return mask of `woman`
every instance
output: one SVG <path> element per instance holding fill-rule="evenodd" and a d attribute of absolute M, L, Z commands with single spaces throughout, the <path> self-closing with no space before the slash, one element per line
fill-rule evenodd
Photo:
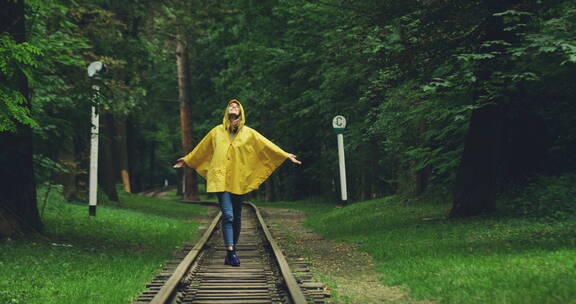
<path fill-rule="evenodd" d="M 240 261 L 236 254 L 236 246 L 240 235 L 241 221 L 242 195 L 258 188 L 283 161 L 287 158 L 296 164 L 301 164 L 294 154 L 287 153 L 253 129 L 245 125 L 245 114 L 242 106 L 238 100 L 234 99 L 229 101 L 223 119 L 223 123 L 213 128 L 192 151 L 183 158 L 179 158 L 173 168 L 180 168 L 186 165 L 194 169 L 207 180 L 207 192 L 217 193 L 221 211 L 223 215 L 222 222 L 222 227 L 224 242 L 227 252 L 224 263 L 227 265 L 240 266 Z"/>

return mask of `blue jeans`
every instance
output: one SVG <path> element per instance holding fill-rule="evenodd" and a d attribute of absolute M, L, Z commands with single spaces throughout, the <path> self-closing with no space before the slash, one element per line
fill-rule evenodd
<path fill-rule="evenodd" d="M 238 195 L 227 192 L 219 192 L 217 194 L 222 215 L 222 228 L 225 246 L 235 246 L 237 243 L 239 238 L 241 227 L 242 196 L 243 195 Z"/>

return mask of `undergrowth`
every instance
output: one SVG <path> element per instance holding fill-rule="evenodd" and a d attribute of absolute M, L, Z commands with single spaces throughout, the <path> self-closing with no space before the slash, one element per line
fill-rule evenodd
<path fill-rule="evenodd" d="M 52 188 L 44 208 L 45 187 L 38 194 L 40 208 L 43 212 L 44 233 L 22 239 L 0 241 L 0 303 L 14 304 L 23 303 L 129 303 L 143 290 L 145 285 L 171 256 L 178 246 L 197 238 L 198 224 L 194 219 L 206 215 L 207 207 L 186 204 L 149 197 L 120 193 L 121 203 L 108 203 L 97 207 L 97 217 L 89 217 L 87 204 L 67 203 L 61 195 L 61 188 Z"/>
<path fill-rule="evenodd" d="M 513 187 L 504 193 L 499 202 L 501 208 L 504 212 L 515 215 L 519 215 L 533 217 L 545 217 L 553 219 L 564 219 L 572 217 L 576 214 L 576 174 L 565 174 L 558 176 L 542 176 L 535 179 L 527 185 L 522 187 Z"/>
<path fill-rule="evenodd" d="M 411 297 L 436 301 L 440 303 L 574 303 L 576 299 L 576 265 L 573 257 L 576 256 L 576 223 L 573 218 L 558 220 L 503 216 L 483 217 L 460 220 L 450 220 L 445 217 L 450 205 L 434 203 L 418 202 L 405 203 L 398 197 L 393 196 L 383 199 L 362 202 L 306 218 L 306 226 L 330 238 L 345 242 L 360 244 L 362 249 L 371 254 L 378 263 L 377 270 L 382 274 L 381 283 L 387 285 L 399 285 L 409 288 Z"/>

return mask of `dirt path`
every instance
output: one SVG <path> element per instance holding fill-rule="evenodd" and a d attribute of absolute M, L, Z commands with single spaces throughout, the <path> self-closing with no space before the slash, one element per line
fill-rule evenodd
<path fill-rule="evenodd" d="M 287 256 L 300 256 L 311 263 L 312 270 L 317 281 L 325 282 L 331 290 L 332 298 L 327 301 L 331 303 L 431 303 L 429 302 L 418 302 L 409 299 L 406 291 L 399 287 L 391 287 L 382 285 L 378 280 L 379 274 L 374 271 L 375 263 L 371 256 L 350 245 L 327 240 L 302 226 L 306 216 L 303 212 L 291 209 L 260 207 L 262 213 L 270 227 L 272 232 Z"/>

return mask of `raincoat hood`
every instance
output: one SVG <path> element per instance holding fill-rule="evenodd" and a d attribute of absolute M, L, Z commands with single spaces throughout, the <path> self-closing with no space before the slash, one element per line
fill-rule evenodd
<path fill-rule="evenodd" d="M 226 130 L 230 130 L 230 121 L 228 117 L 228 106 L 232 103 L 236 103 L 239 105 L 240 111 L 240 122 L 238 128 L 238 132 L 245 124 L 245 112 L 241 103 L 236 99 L 231 99 L 228 103 L 224 112 L 223 123 L 224 126 Z"/>
<path fill-rule="evenodd" d="M 228 103 L 236 102 L 240 108 L 241 115 L 239 125 L 235 135 L 231 136 L 229 132 L 228 105 L 226 108 L 222 124 L 213 128 L 184 159 L 186 164 L 207 180 L 207 192 L 230 192 L 236 194 L 244 194 L 256 189 L 269 177 L 276 168 L 282 164 L 289 154 L 277 146 L 255 130 L 245 125 L 245 111 L 238 100 L 232 99 Z"/>

